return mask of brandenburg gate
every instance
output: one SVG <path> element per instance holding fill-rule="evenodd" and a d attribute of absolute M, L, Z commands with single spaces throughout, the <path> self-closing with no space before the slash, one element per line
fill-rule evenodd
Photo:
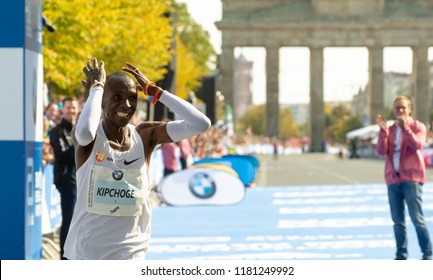
<path fill-rule="evenodd" d="M 279 49 L 283 47 L 309 47 L 310 54 L 310 152 L 321 152 L 325 128 L 323 91 L 324 79 L 324 47 L 366 47 L 369 52 L 369 80 L 367 89 L 370 112 L 370 122 L 375 122 L 376 114 L 382 114 L 384 109 L 384 88 L 383 55 L 384 47 L 410 47 L 413 52 L 413 116 L 427 125 L 429 116 L 429 73 L 428 48 L 433 45 L 433 1 L 429 0 L 222 0 L 223 14 L 221 21 L 215 24 L 222 33 L 222 51 L 220 59 L 221 89 L 227 103 L 233 106 L 234 70 L 234 47 L 264 47 L 266 52 L 266 135 L 271 136 L 279 136 L 279 63 Z"/>

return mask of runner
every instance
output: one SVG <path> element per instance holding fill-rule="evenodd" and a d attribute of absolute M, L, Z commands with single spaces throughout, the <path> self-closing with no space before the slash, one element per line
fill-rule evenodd
<path fill-rule="evenodd" d="M 73 259 L 144 259 L 148 246 L 150 235 L 151 207 L 149 200 L 150 187 L 149 183 L 148 168 L 153 150 L 158 144 L 178 141 L 206 131 L 210 126 L 210 120 L 192 105 L 155 85 L 136 67 L 128 63 L 121 69 L 133 75 L 138 82 L 138 86 L 130 76 L 123 72 L 116 72 L 106 77 L 103 63 L 94 58 L 83 69 L 88 81 L 82 82 L 90 90 L 88 99 L 74 129 L 77 172 L 77 204 L 65 246 L 65 258 Z M 166 122 L 144 122 L 135 127 L 129 123 L 137 107 L 137 88 L 142 89 L 153 98 L 154 103 L 159 101 L 173 111 L 181 120 Z"/>

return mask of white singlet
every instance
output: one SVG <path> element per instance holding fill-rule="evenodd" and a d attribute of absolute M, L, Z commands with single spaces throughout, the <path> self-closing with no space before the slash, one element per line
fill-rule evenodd
<path fill-rule="evenodd" d="M 77 202 L 64 249 L 66 259 L 87 259 L 91 260 L 100 259 L 143 259 L 148 246 L 150 234 L 150 224 L 151 208 L 149 198 L 150 190 L 148 172 L 142 140 L 133 125 L 128 125 L 131 135 L 131 146 L 129 150 L 124 152 L 117 151 L 111 148 L 100 121 L 98 128 L 95 141 L 91 155 L 77 171 Z"/>

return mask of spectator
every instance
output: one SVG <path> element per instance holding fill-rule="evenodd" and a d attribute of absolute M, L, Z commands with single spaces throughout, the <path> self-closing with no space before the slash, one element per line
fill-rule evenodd
<path fill-rule="evenodd" d="M 74 147 L 71 133 L 72 129 L 76 122 L 78 111 L 78 103 L 76 99 L 71 97 L 66 97 L 62 103 L 62 112 L 63 118 L 59 124 L 52 129 L 50 139 L 50 143 L 54 152 L 54 183 L 60 194 L 62 215 L 62 218 L 60 234 L 60 249 L 61 259 L 65 259 L 63 256 L 65 242 L 69 229 L 72 218 L 77 197 L 76 176 L 76 172 L 74 151 Z"/>
<path fill-rule="evenodd" d="M 161 150 L 163 159 L 164 169 L 163 176 L 165 177 L 177 171 L 178 170 L 177 161 L 177 146 L 175 143 L 171 142 L 172 143 L 165 143 L 161 144 Z"/>
<path fill-rule="evenodd" d="M 360 158 L 360 157 L 357 151 L 358 149 L 358 139 L 359 138 L 355 137 L 351 139 L 350 138 L 350 143 L 351 153 L 349 158 L 353 159 L 354 158 Z"/>
<path fill-rule="evenodd" d="M 43 122 L 44 128 L 44 137 L 49 138 L 50 136 L 51 131 L 61 120 L 61 113 L 59 109 L 58 104 L 54 102 L 52 102 L 45 108 L 44 115 L 44 124 Z"/>
<path fill-rule="evenodd" d="M 419 245 L 423 254 L 422 260 L 432 260 L 432 245 L 427 227 L 424 218 L 422 207 L 422 186 L 425 182 L 426 176 L 424 159 L 422 151 L 425 143 L 427 134 L 426 127 L 423 123 L 413 119 L 410 115 L 412 109 L 410 100 L 407 97 L 401 96 L 395 99 L 394 104 L 394 114 L 396 118 L 395 123 L 388 128 L 386 120 L 380 115 L 376 116 L 376 121 L 380 128 L 377 149 L 378 154 L 386 156 L 385 169 L 385 180 L 388 187 L 388 197 L 397 249 L 395 260 L 405 260 L 408 256 L 408 245 L 405 218 L 405 203 L 406 203 L 410 217 L 416 229 L 417 236 Z"/>
<path fill-rule="evenodd" d="M 192 154 L 192 150 L 189 139 L 183 139 L 179 141 L 178 144 L 180 151 L 180 160 L 181 168 L 182 170 L 187 168 L 190 157 Z"/>

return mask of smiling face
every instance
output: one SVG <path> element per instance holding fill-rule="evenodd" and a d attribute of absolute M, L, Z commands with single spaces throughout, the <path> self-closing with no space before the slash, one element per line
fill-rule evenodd
<path fill-rule="evenodd" d="M 107 122 L 117 127 L 122 127 L 127 125 L 135 112 L 137 105 L 138 97 L 136 88 L 136 84 L 132 78 L 126 74 L 121 72 L 115 72 L 107 77 L 104 89 L 104 94 L 102 106 L 104 122 Z"/>
<path fill-rule="evenodd" d="M 46 111 L 47 118 L 51 120 L 54 120 L 58 118 L 60 111 L 59 113 L 59 109 L 56 103 L 51 103 L 48 107 Z"/>
<path fill-rule="evenodd" d="M 408 99 L 404 97 L 400 97 L 396 99 L 394 103 L 394 114 L 397 119 L 403 118 L 407 119 L 409 117 L 412 110 L 411 104 L 409 100 L 410 99 Z"/>
<path fill-rule="evenodd" d="M 65 120 L 69 121 L 70 123 L 75 124 L 77 118 L 78 112 L 78 101 L 74 98 L 66 98 L 63 102 L 62 110 L 62 114 Z"/>

